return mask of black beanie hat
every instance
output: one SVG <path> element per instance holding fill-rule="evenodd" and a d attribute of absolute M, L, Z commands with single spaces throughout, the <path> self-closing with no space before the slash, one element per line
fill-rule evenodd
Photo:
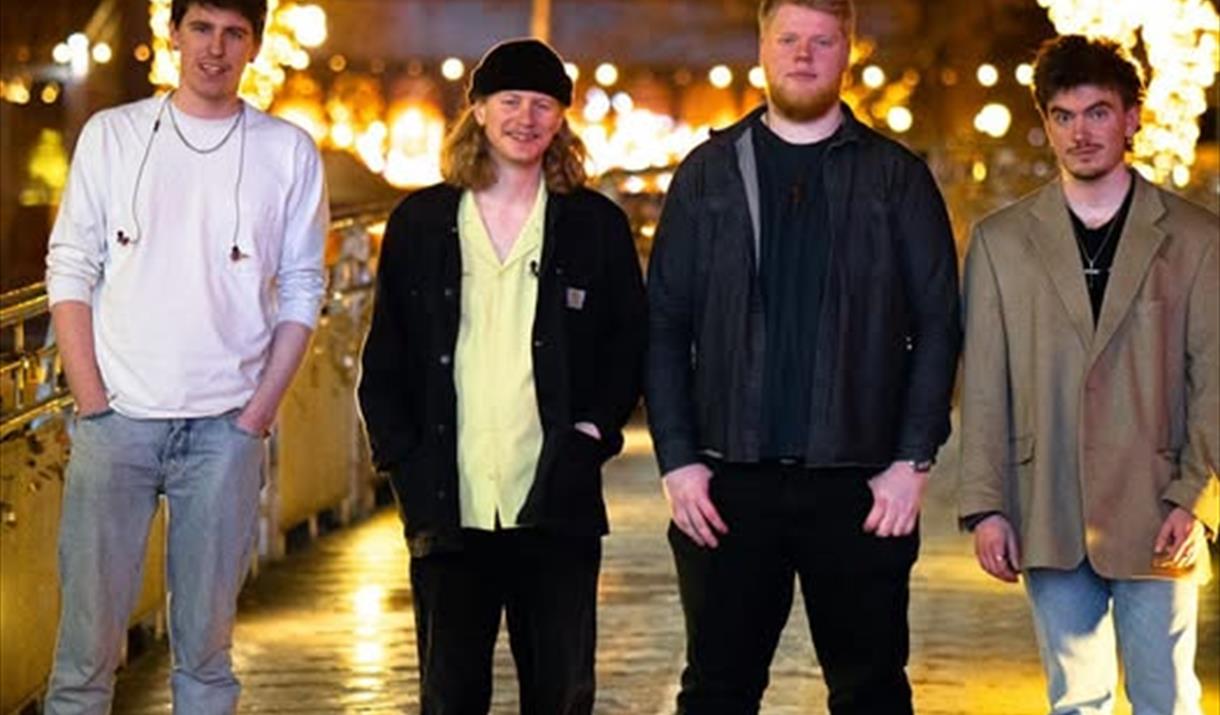
<path fill-rule="evenodd" d="M 571 106 L 573 85 L 559 56 L 547 44 L 535 39 L 508 40 L 496 45 L 487 52 L 473 72 L 467 98 L 472 102 L 502 90 L 521 90 L 534 91 L 549 95 L 565 106 Z"/>

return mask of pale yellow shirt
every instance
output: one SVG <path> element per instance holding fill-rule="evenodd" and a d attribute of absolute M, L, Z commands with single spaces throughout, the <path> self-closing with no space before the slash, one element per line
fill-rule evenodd
<path fill-rule="evenodd" d="M 497 514 L 502 528 L 517 527 L 517 516 L 533 485 L 536 466 L 543 442 L 543 432 L 536 399 L 531 346 L 538 287 L 536 271 L 541 258 L 547 192 L 541 181 L 535 204 L 505 262 L 499 261 L 471 190 L 463 194 L 459 210 L 459 236 L 462 265 L 461 310 L 454 373 L 457 396 L 457 440 L 461 522 L 463 527 L 494 530 Z"/>

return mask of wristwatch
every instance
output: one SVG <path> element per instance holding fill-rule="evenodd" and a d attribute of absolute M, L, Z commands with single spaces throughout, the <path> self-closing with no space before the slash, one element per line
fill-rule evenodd
<path fill-rule="evenodd" d="M 935 463 L 935 458 L 924 458 L 926 459 L 912 460 L 906 460 L 907 463 L 911 465 L 912 469 L 917 473 L 925 474 L 930 472 Z"/>

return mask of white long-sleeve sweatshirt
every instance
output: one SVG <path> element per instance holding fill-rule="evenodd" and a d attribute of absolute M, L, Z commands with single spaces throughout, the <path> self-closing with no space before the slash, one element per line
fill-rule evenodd
<path fill-rule="evenodd" d="M 330 217 L 320 157 L 311 137 L 295 126 L 245 105 L 243 123 L 212 153 L 199 153 L 186 145 L 175 130 L 163 98 L 150 98 L 99 112 L 86 123 L 77 142 L 67 185 L 49 243 L 47 289 L 51 305 L 70 300 L 91 304 L 97 360 L 112 408 L 133 418 L 182 418 L 214 415 L 244 406 L 253 393 L 265 365 L 275 325 L 288 320 L 313 328 L 324 293 L 323 242 Z M 205 121 L 174 111 L 182 135 L 199 150 L 215 146 L 234 124 L 234 117 Z M 241 258 L 233 261 L 234 224 Z M 137 176 L 146 148 L 149 154 L 136 188 Z"/>

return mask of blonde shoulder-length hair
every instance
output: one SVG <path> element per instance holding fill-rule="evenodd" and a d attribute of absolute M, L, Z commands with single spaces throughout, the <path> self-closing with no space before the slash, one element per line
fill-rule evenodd
<path fill-rule="evenodd" d="M 485 189 L 495 183 L 497 176 L 484 128 L 478 123 L 474 113 L 475 106 L 471 105 L 463 113 L 445 139 L 441 152 L 441 172 L 445 182 L 464 188 L 475 190 Z M 543 157 L 543 174 L 549 191 L 564 194 L 571 192 L 588 182 L 584 165 L 587 154 L 584 144 L 573 131 L 565 118 Z"/>

